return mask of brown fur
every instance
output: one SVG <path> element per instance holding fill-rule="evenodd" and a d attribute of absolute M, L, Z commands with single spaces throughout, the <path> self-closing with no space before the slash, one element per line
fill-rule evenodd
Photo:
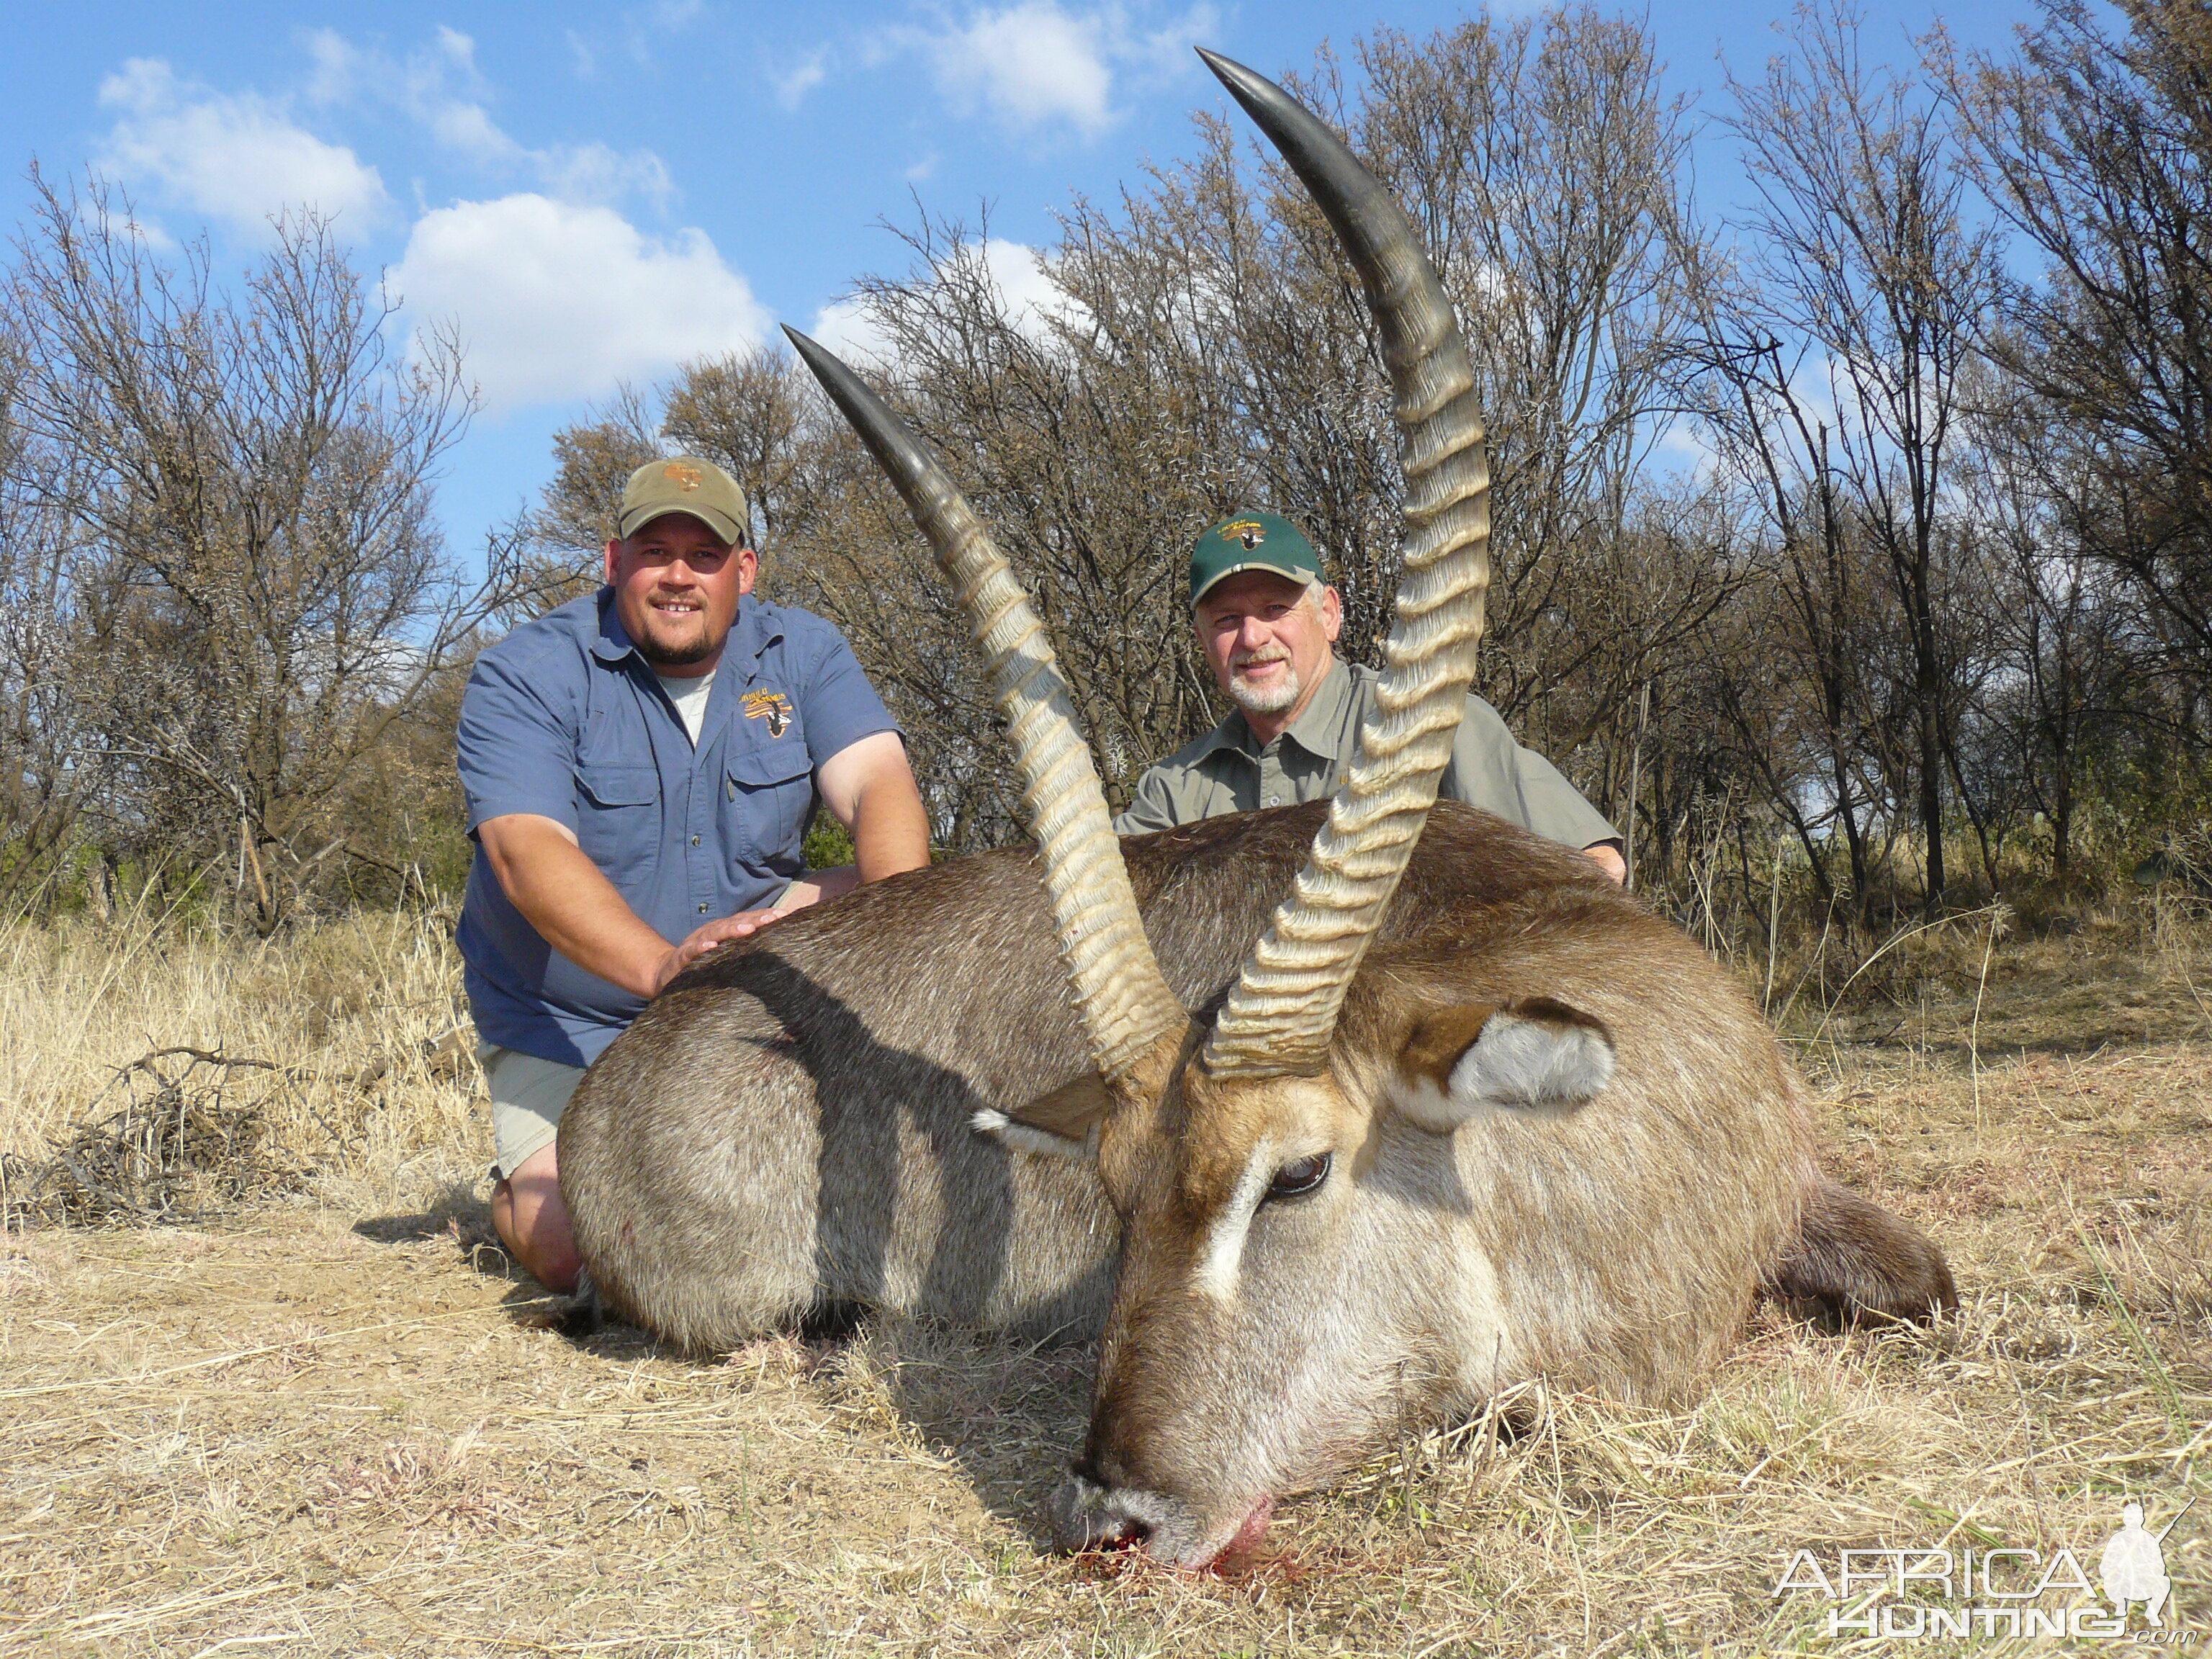
<path fill-rule="evenodd" d="M 1123 843 L 1147 930 L 1171 990 L 1200 1017 L 1158 1057 L 1155 1089 L 1103 1119 L 1097 1162 L 1018 1154 L 970 1127 L 985 1107 L 1080 1137 L 1097 1105 L 1033 859 L 1021 850 L 956 861 L 872 886 L 710 957 L 678 980 L 587 1074 L 561 1127 L 562 1174 L 589 1273 L 612 1310 L 683 1344 L 722 1348 L 827 1303 L 854 1303 L 1036 1333 L 1103 1331 L 1091 1443 L 1060 1523 L 1071 1543 L 1139 1524 L 1111 1506 L 1159 1509 L 1144 1525 L 1187 1553 L 1202 1552 L 1255 1498 L 1318 1483 L 1378 1441 L 1538 1373 L 1632 1399 L 1677 1395 L 1723 1351 L 1758 1285 L 1909 1316 L 1952 1295 L 1940 1254 L 1906 1227 L 1820 1180 L 1798 1093 L 1757 1010 L 1696 945 L 1607 883 L 1587 860 L 1468 808 L 1439 805 L 1346 1000 L 1326 1079 L 1220 1083 L 1194 1065 L 1207 1018 L 1304 858 L 1325 803 L 1209 822 Z M 1614 1080 L 1571 1115 L 1486 1110 L 1449 1136 L 1419 1129 L 1390 1104 L 1401 1054 L 1443 1054 L 1479 1008 L 1526 1008 L 1538 997 L 1612 1035 Z M 1274 1164 L 1328 1150 L 1335 1172 L 1310 1198 L 1237 1210 Z M 1193 1292 L 1213 1260 L 1229 1293 Z"/>
<path fill-rule="evenodd" d="M 1440 1091 L 1448 1087 L 1451 1074 L 1469 1048 L 1476 1042 L 1496 1014 L 1503 1012 L 1554 1028 L 1581 1027 L 1610 1041 L 1604 1024 L 1586 1013 L 1547 996 L 1525 998 L 1500 1008 L 1486 1004 L 1455 1006 L 1426 1012 L 1418 1020 L 1400 1055 L 1399 1068 L 1408 1079 L 1425 1079 Z"/>
<path fill-rule="evenodd" d="M 1074 1142 L 1083 1142 L 1110 1110 L 1115 1102 L 1103 1080 L 1096 1073 L 1088 1073 L 1027 1103 L 1012 1115 L 1025 1124 Z"/>
<path fill-rule="evenodd" d="M 1956 1285 L 1942 1254 L 1924 1236 L 1866 1199 L 1825 1178 L 1808 1195 L 1797 1239 L 1770 1270 L 1761 1289 L 1795 1315 L 1834 1329 L 1853 1325 L 1917 1322 L 1957 1307 Z"/>
<path fill-rule="evenodd" d="M 1456 1006 L 1424 1014 L 1417 1022 L 1400 1056 L 1401 1069 L 1408 1075 L 1426 1078 L 1440 1091 L 1448 1086 L 1450 1074 L 1467 1049 L 1475 1042 L 1497 1010 L 1486 1004 Z"/>

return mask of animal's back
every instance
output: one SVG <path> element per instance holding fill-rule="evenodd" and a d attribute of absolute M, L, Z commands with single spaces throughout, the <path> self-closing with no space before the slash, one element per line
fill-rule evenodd
<path fill-rule="evenodd" d="M 715 955 L 675 981 L 589 1073 L 562 1122 L 562 1177 L 592 1283 L 612 1310 L 693 1346 L 727 1346 L 830 1299 L 908 1310 L 987 1326 L 1095 1328 L 1109 1295 L 1116 1224 L 1089 1165 L 1079 1159 L 1018 1155 L 971 1127 L 978 1109 L 1012 1111 L 1089 1069 L 1034 860 L 1026 848 L 964 858 L 874 884 Z M 1370 987 L 1415 970 L 1479 995 L 1585 997 L 1617 1014 L 1635 1078 L 1638 1029 L 1669 1012 L 1620 983 L 1619 945 L 1628 936 L 1666 963 L 1693 1019 L 1740 998 L 1685 938 L 1612 887 L 1587 860 L 1483 813 L 1438 805 L 1360 978 Z M 1326 803 L 1208 821 L 1122 843 L 1147 930 L 1169 983 L 1188 1008 L 1205 1012 L 1233 978 L 1302 863 Z M 1511 1261 L 1560 1285 L 1595 1271 L 1546 1241 L 1546 1213 L 1633 1204 L 1678 1178 L 1710 1194 L 1717 1184 L 1684 1162 L 1698 1148 L 1756 1184 L 1776 1184 L 1769 1093 L 1743 1123 L 1720 1111 L 1652 1138 L 1665 1152 L 1625 1170 L 1612 1150 L 1591 1151 L 1601 1122 L 1494 1127 L 1471 1137 L 1499 1225 L 1517 1229 Z M 1548 1341 L 1568 1346 L 1595 1327 L 1545 1315 Z M 1641 1139 L 1656 1121 L 1640 1088 L 1620 1103 Z M 1729 1295 L 1748 1294 L 1732 1249 L 1714 1265 Z M 1534 1156 L 1516 1166 L 1486 1139 L 1501 1133 Z M 1693 1295 L 1698 1269 L 1686 1261 L 1673 1288 Z M 1690 1097 L 1677 1089 L 1657 1104 L 1662 1119 Z M 1587 1301 L 1611 1303 L 1613 1285 L 1590 1283 Z M 1356 986 L 1347 1019 L 1371 1001 Z"/>

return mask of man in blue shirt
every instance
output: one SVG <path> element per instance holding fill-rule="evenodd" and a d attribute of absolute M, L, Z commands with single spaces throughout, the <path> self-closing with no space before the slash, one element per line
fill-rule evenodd
<path fill-rule="evenodd" d="M 748 935 L 794 908 L 928 862 L 928 824 L 896 726 L 834 626 L 814 615 L 750 598 L 759 568 L 742 490 L 712 461 L 684 455 L 647 464 L 629 478 L 599 592 L 523 625 L 478 658 L 462 706 L 458 755 L 477 848 L 458 937 L 493 1104 L 497 1160 L 494 1221 L 508 1249 L 550 1289 L 570 1288 L 579 1269 L 555 1158 L 557 1121 L 584 1069 L 683 967 L 716 945 Z M 808 876 L 799 844 L 817 800 L 853 833 L 856 866 Z"/>

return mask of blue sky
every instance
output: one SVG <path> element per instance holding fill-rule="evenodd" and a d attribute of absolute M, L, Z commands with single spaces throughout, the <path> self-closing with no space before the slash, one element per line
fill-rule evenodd
<path fill-rule="evenodd" d="M 0 106 L 0 211 L 21 222 L 33 155 L 52 173 L 94 167 L 130 190 L 145 222 L 172 238 L 208 234 L 222 270 L 242 269 L 265 237 L 268 213 L 303 199 L 333 211 L 363 268 L 383 270 L 414 318 L 451 317 L 465 334 L 485 404 L 440 486 L 440 514 L 457 549 L 471 551 L 549 476 L 549 435 L 623 379 L 649 384 L 684 358 L 761 337 L 781 321 L 813 329 L 860 272 L 902 267 L 902 249 L 877 222 L 989 210 L 1000 270 L 1016 284 L 1030 270 L 1021 251 L 1051 243 L 1054 210 L 1079 192 L 1099 197 L 1190 148 L 1190 112 L 1228 102 L 1188 50 L 1197 41 L 1272 73 L 1309 64 L 1324 39 L 1343 45 L 1381 22 L 1421 33 L 1464 15 L 1455 4 L 1328 5 L 1239 0 L 1027 0 L 801 6 L 659 0 L 631 5 L 160 6 L 90 3 L 13 9 L 9 21 L 10 97 Z M 1647 13 L 1673 82 L 1709 113 L 1726 105 L 1717 56 L 1747 74 L 1777 48 L 1780 0 L 1658 4 Z M 1869 54 L 1895 58 L 1939 14 L 1964 44 L 2001 50 L 2034 11 L 2027 0 L 1965 0 L 1936 11 L 1884 0 L 1864 13 Z M 1709 204 L 1731 193 L 1725 144 L 1700 144 L 1700 194 Z"/>

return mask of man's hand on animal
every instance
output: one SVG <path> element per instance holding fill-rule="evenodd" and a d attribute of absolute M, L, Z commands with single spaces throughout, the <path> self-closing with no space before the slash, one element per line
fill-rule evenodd
<path fill-rule="evenodd" d="M 750 909 L 703 924 L 674 945 L 641 920 L 593 861 L 580 849 L 574 830 L 552 819 L 517 813 L 487 821 L 477 827 L 478 845 L 491 864 L 503 891 L 537 933 L 568 961 L 641 999 L 649 999 L 692 961 L 722 942 L 750 935 L 783 912 L 772 908 Z"/>
<path fill-rule="evenodd" d="M 711 922 L 694 931 L 668 953 L 655 976 L 654 995 L 685 968 L 720 945 L 751 937 L 789 913 L 787 908 L 769 908 L 746 911 Z"/>
<path fill-rule="evenodd" d="M 524 625 L 480 657 L 464 703 L 459 747 L 477 857 L 459 930 L 471 1007 L 481 1037 L 498 1156 L 494 1218 L 510 1249 L 550 1287 L 568 1288 L 576 1267 L 555 1147 L 558 1121 L 585 1066 L 677 975 L 718 947 L 751 938 L 793 911 L 928 863 L 928 823 L 896 728 L 834 628 L 804 611 L 761 603 L 743 490 L 712 461 L 681 455 L 638 468 L 626 487 L 599 592 Z M 817 800 L 853 834 L 856 866 L 806 872 L 799 844 Z"/>

